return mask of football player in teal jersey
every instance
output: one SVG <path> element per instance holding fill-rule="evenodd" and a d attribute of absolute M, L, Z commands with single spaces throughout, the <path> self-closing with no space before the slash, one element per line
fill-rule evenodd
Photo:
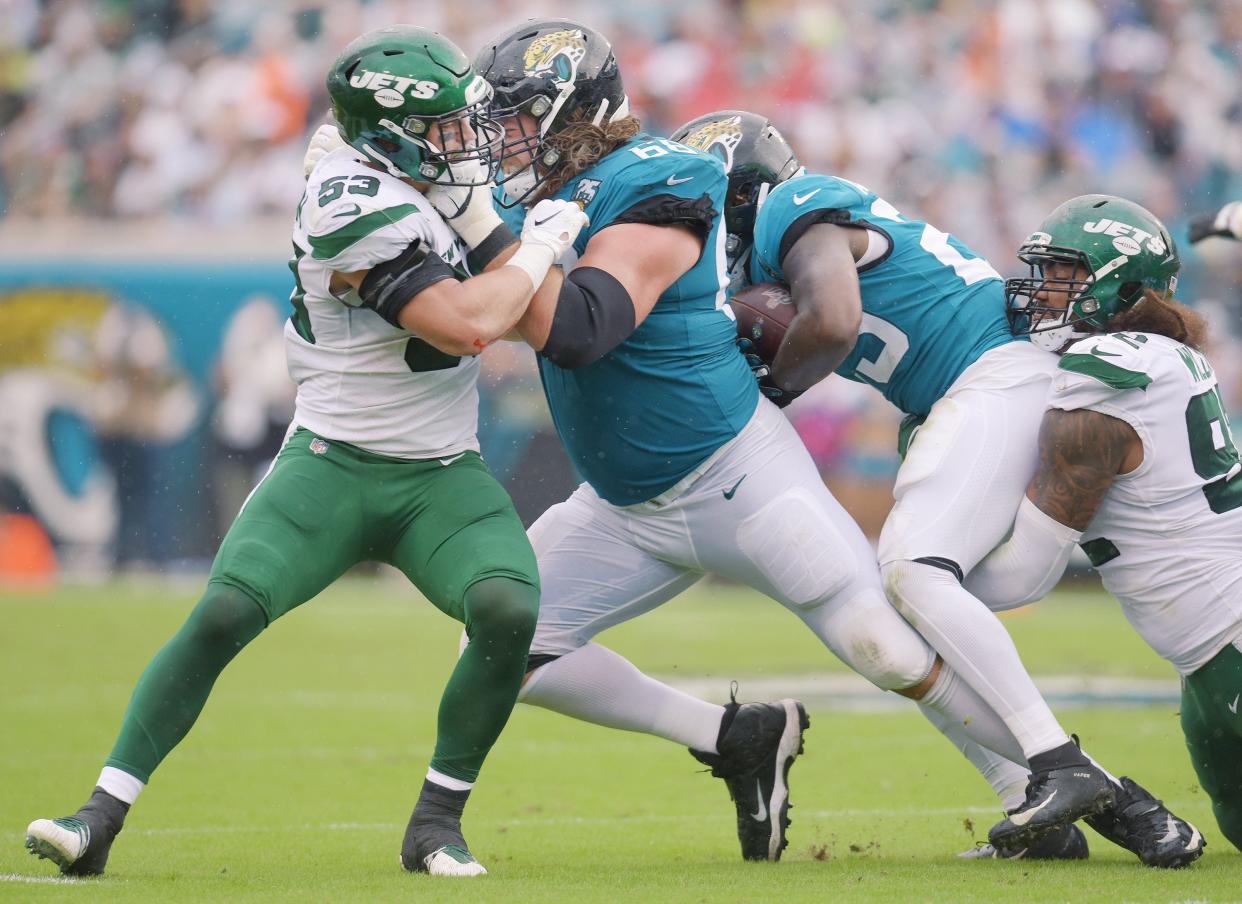
<path fill-rule="evenodd" d="M 1005 629 L 985 605 L 961 587 L 962 577 L 1004 537 L 1033 468 L 1039 416 L 1015 409 L 1027 404 L 1040 411 L 1056 358 L 1011 334 L 1006 317 L 1003 281 L 992 267 L 956 238 L 903 214 L 868 189 L 840 178 L 804 172 L 783 137 L 763 116 L 730 109 L 702 116 L 674 131 L 674 138 L 719 156 L 730 169 L 731 272 L 737 283 L 788 283 L 798 311 L 774 360 L 758 374 L 766 395 L 783 405 L 831 372 L 874 386 L 905 413 L 927 419 L 908 450 L 895 487 L 896 504 L 880 536 L 879 558 L 890 600 L 1005 722 L 1007 757 L 1030 765 L 1031 782 L 1013 780 L 1011 771 L 986 770 L 1010 814 L 989 833 L 997 851 L 1052 856 L 1084 856 L 1086 843 L 1072 821 L 1114 807 L 1123 789 L 1068 739 L 1027 674 Z M 957 727 L 928 712 L 932 721 L 963 749 L 972 749 Z"/>
<path fill-rule="evenodd" d="M 915 697 L 985 746 L 996 746 L 1004 723 L 980 717 L 988 708 L 888 603 L 869 542 L 825 487 L 795 431 L 762 396 L 735 345 L 735 323 L 727 304 L 726 232 L 721 221 L 727 183 L 721 160 L 644 132 L 630 111 L 608 40 L 591 28 L 561 19 L 526 23 L 491 42 L 475 60 L 495 91 L 495 115 L 505 126 L 503 204 L 520 207 L 551 199 L 578 201 L 591 219 L 562 263 L 566 274 L 543 285 L 517 330 L 538 352 L 539 368 L 558 433 L 586 482 L 568 500 L 550 509 L 531 529 L 544 589 L 524 700 L 608 726 L 649 732 L 684 744 L 726 782 L 735 803 L 743 857 L 777 860 L 786 842 L 788 768 L 800 751 L 805 715 L 798 703 L 712 705 L 653 681 L 616 654 L 590 641 L 596 633 L 665 603 L 710 571 L 757 589 L 794 611 L 833 652 L 879 687 Z M 461 201 L 465 222 L 488 215 L 473 197 Z"/>

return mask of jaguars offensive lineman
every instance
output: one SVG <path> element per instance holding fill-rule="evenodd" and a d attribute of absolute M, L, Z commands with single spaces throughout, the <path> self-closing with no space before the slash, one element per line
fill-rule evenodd
<path fill-rule="evenodd" d="M 1193 764 L 1226 839 L 1242 850 L 1242 718 L 1237 714 L 1242 675 L 1242 469 L 1212 367 L 1201 352 L 1206 329 L 1199 315 L 1172 300 L 1180 261 L 1163 223 L 1137 204 L 1107 195 L 1087 195 L 1069 200 L 1052 212 L 1018 251 L 1031 276 L 1007 281 L 1008 309 L 1017 329 L 1062 350 L 1039 434 L 1039 466 L 1019 507 L 1011 538 L 983 560 L 967 579 L 967 587 L 994 609 L 1006 609 L 1042 598 L 1060 579 L 1074 545 L 1080 545 L 1138 633 L 1182 675 L 1181 722 Z M 1151 801 L 1143 788 L 1132 786 L 1136 801 Z"/>
<path fill-rule="evenodd" d="M 761 395 L 734 343 L 735 325 L 726 302 L 725 235 L 720 218 L 727 181 L 718 159 L 643 133 L 631 115 L 611 47 L 597 31 L 562 19 L 524 24 L 487 45 L 475 62 L 496 91 L 496 114 L 506 125 L 504 204 L 526 206 L 547 197 L 580 201 L 592 221 L 577 239 L 567 275 L 549 277 L 517 328 L 538 353 L 541 376 L 558 433 L 586 482 L 565 502 L 549 510 L 530 530 L 543 583 L 543 598 L 523 700 L 601 724 L 648 732 L 685 744 L 726 783 L 735 802 L 743 857 L 776 860 L 784 846 L 788 804 L 787 771 L 800 750 L 805 715 L 797 702 L 718 706 L 650 680 L 617 654 L 589 641 L 597 633 L 670 600 L 709 571 L 755 588 L 788 607 L 838 656 L 880 687 L 923 699 L 950 721 L 966 722 L 984 703 L 939 662 L 920 636 L 888 605 L 867 539 L 823 485 L 808 454 L 787 421 Z"/>
<path fill-rule="evenodd" d="M 346 146 L 325 155 L 311 175 L 294 224 L 292 315 L 285 331 L 289 370 L 298 385 L 296 413 L 282 451 L 244 505 L 217 553 L 206 592 L 181 629 L 157 654 L 137 683 L 115 745 L 90 800 L 72 817 L 31 822 L 25 846 L 72 875 L 100 875 L 125 815 L 156 768 L 192 727 L 219 673 L 267 625 L 315 595 L 360 560 L 383 560 L 402 570 L 435 606 L 464 624 L 470 640 L 443 693 L 435 752 L 401 848 L 401 863 L 408 869 L 458 877 L 482 874 L 460 833 L 460 814 L 484 759 L 510 715 L 522 680 L 538 606 L 539 582 L 533 553 L 509 498 L 481 460 L 476 440 L 478 352 L 513 327 L 552 264 L 586 221 L 577 205 L 550 201 L 533 209 L 520 245 L 503 265 L 488 253 L 488 235 L 462 244 L 432 205 L 455 211 L 455 172 L 467 172 L 485 186 L 493 170 L 492 145 L 501 132 L 485 115 L 490 90 L 458 47 L 428 29 L 393 25 L 351 42 L 332 66 L 326 84 Z M 468 279 L 465 267 L 489 271 Z"/>
<path fill-rule="evenodd" d="M 792 149 L 764 117 L 741 111 L 718 111 L 681 126 L 673 136 L 718 154 L 730 164 L 735 279 L 740 283 L 775 281 L 790 284 L 798 312 L 773 363 L 760 377 L 765 393 L 783 405 L 832 371 L 875 387 L 903 411 L 928 418 L 909 450 L 895 486 L 896 505 L 882 533 L 879 554 L 891 600 L 989 705 L 971 719 L 993 721 L 1007 757 L 1030 765 L 1033 780 L 1004 771 L 984 770 L 1011 814 L 990 833 L 1000 852 L 1047 856 L 1086 856 L 1085 840 L 1072 821 L 1082 816 L 1125 808 L 1125 789 L 1082 754 L 1063 732 L 1026 673 L 1004 626 L 957 582 L 1002 537 L 1034 464 L 1030 450 L 1017 444 L 1024 437 L 1033 445 L 1038 421 L 1011 410 L 1017 404 L 1041 405 L 1055 357 L 1014 338 L 1006 321 L 1002 282 L 991 266 L 954 237 L 904 216 L 869 190 L 842 179 L 799 171 Z M 1179 821 L 1185 832 L 1153 854 L 1150 844 L 1131 847 L 1140 857 L 1178 859 L 1193 828 Z M 962 736 L 963 727 L 923 708 L 933 723 L 963 749 L 978 749 Z"/>

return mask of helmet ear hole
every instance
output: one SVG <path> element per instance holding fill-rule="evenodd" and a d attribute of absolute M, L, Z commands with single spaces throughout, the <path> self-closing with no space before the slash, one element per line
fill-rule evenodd
<path fill-rule="evenodd" d="M 1127 305 L 1132 304 L 1138 300 L 1141 295 L 1142 289 L 1142 282 L 1131 281 L 1123 284 L 1119 287 L 1117 295 L 1120 300 Z"/>

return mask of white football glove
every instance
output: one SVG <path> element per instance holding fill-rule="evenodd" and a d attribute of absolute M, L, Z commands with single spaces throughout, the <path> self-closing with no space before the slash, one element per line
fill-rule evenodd
<path fill-rule="evenodd" d="M 523 245 L 532 244 L 541 245 L 553 251 L 553 260 L 558 260 L 573 244 L 581 229 L 589 225 L 589 218 L 577 202 L 562 200 L 545 199 L 540 201 L 527 212 L 522 229 L 521 240 Z"/>
<path fill-rule="evenodd" d="M 491 234 L 503 222 L 494 207 L 492 193 L 494 185 L 489 182 L 485 184 L 434 184 L 426 191 L 425 196 L 467 246 L 473 250 Z M 453 178 L 461 182 L 476 183 L 481 181 L 485 173 L 485 167 L 480 160 L 465 160 L 448 164 L 449 171 Z"/>
<path fill-rule="evenodd" d="M 328 154 L 344 146 L 345 142 L 335 124 L 328 123 L 319 126 L 313 134 L 306 150 L 303 161 L 304 178 L 308 178 L 320 160 Z"/>
<path fill-rule="evenodd" d="M 521 245 L 505 265 L 519 267 L 525 271 L 536 288 L 541 284 L 549 268 L 570 250 L 580 231 L 589 225 L 589 219 L 578 203 L 571 201 L 546 199 L 539 202 L 528 211 L 522 228 Z"/>
<path fill-rule="evenodd" d="M 1242 240 L 1242 201 L 1234 201 L 1225 205 L 1214 215 L 1210 214 L 1192 219 L 1189 225 L 1190 240 L 1195 243 L 1207 237 L 1216 236 Z"/>

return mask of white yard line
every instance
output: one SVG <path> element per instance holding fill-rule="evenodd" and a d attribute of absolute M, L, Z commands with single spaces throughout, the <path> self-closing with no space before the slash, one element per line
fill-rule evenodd
<path fill-rule="evenodd" d="M 739 698 L 743 700 L 769 700 L 792 696 L 811 707 L 854 712 L 887 712 L 910 708 L 909 702 L 897 695 L 881 691 L 859 676 L 852 674 L 803 674 L 736 676 L 739 683 Z M 1054 675 L 1035 678 L 1035 682 L 1049 704 L 1058 709 L 1069 709 L 1096 706 L 1131 706 L 1176 705 L 1180 699 L 1180 684 L 1176 678 L 1162 679 L 1098 676 L 1093 677 Z M 653 676 L 689 694 L 725 703 L 729 680 L 725 677 L 672 675 Z"/>
<path fill-rule="evenodd" d="M 15 874 L 0 874 L 0 882 L 8 882 L 32 884 L 71 885 L 86 885 L 91 884 L 91 880 L 68 877 L 38 877 Z M 109 885 L 115 884 L 109 881 Z"/>

